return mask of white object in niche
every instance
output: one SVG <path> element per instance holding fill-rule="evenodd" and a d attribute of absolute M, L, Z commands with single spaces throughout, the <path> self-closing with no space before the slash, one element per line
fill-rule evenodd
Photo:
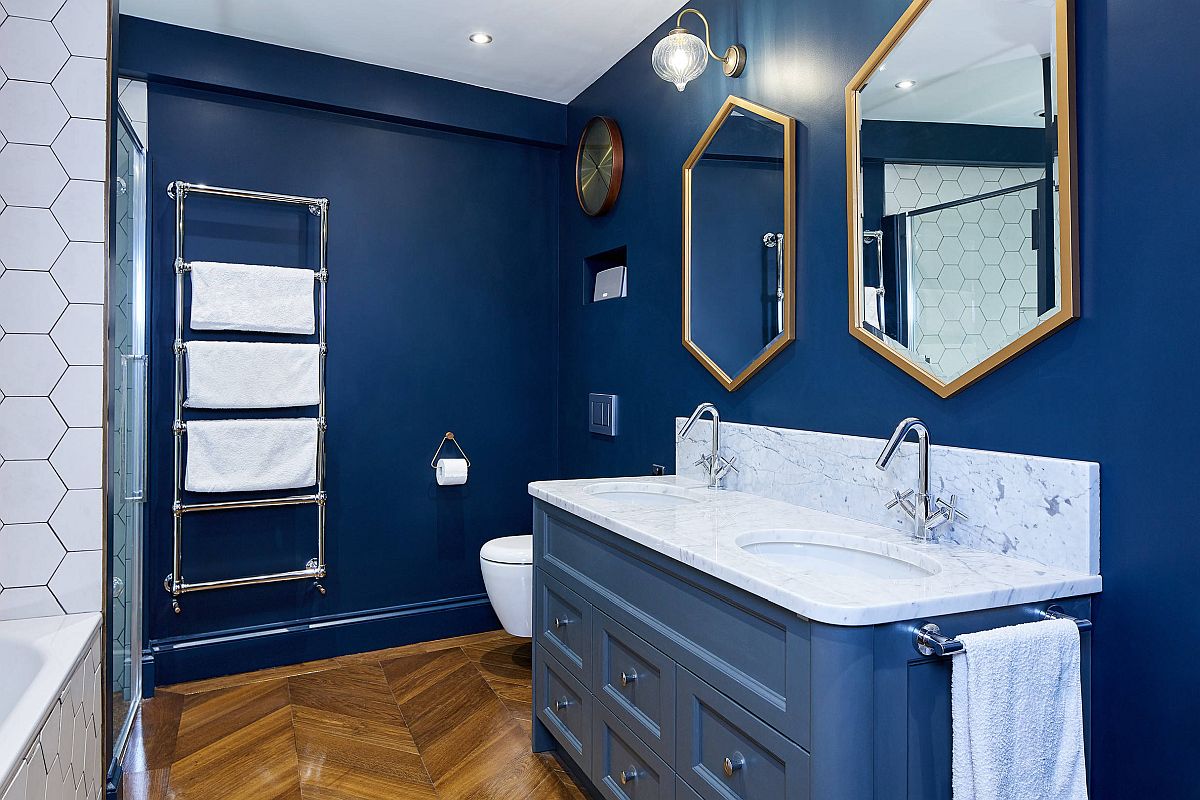
<path fill-rule="evenodd" d="M 596 275 L 593 302 L 626 297 L 627 293 L 626 278 L 626 266 L 616 266 L 599 271 Z"/>

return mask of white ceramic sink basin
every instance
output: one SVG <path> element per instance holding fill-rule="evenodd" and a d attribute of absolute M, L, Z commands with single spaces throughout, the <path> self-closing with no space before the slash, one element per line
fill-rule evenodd
<path fill-rule="evenodd" d="M 781 566 L 831 576 L 893 580 L 926 578 L 938 573 L 941 567 L 932 559 L 913 549 L 866 537 L 815 531 L 791 530 L 764 530 L 751 532 L 738 537 L 735 543 L 743 550 Z"/>
<path fill-rule="evenodd" d="M 605 499 L 640 508 L 666 508 L 687 505 L 697 502 L 697 499 L 688 495 L 685 490 L 663 484 L 616 481 L 592 485 L 586 490 L 588 494 L 601 496 Z"/>

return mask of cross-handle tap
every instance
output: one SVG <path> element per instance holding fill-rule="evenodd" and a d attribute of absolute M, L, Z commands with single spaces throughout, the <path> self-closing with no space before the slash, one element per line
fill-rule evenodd
<path fill-rule="evenodd" d="M 949 502 L 930 496 L 930 437 L 928 428 L 920 419 L 910 417 L 901 421 L 876 461 L 876 468 L 885 471 L 901 444 L 912 431 L 916 433 L 919 450 L 917 487 L 903 492 L 894 491 L 892 500 L 885 505 L 890 509 L 898 507 L 914 521 L 913 536 L 919 541 L 929 541 L 934 530 L 945 524 L 952 525 L 958 519 L 968 520 L 967 515 L 957 509 L 957 497 L 953 494 Z"/>
<path fill-rule="evenodd" d="M 738 470 L 732 463 L 737 459 L 727 460 L 720 456 L 720 414 L 712 403 L 705 402 L 698 405 L 681 429 L 679 434 L 681 439 L 685 438 L 692 427 L 702 415 L 707 414 L 711 417 L 713 424 L 713 430 L 710 455 L 702 456 L 695 465 L 704 465 L 708 471 L 709 479 L 708 487 L 712 489 L 718 488 L 720 480 L 731 470 Z"/>
<path fill-rule="evenodd" d="M 737 457 L 729 458 L 722 456 L 718 456 L 716 471 L 718 481 L 722 480 L 730 472 L 740 472 L 736 465 Z M 712 457 L 709 453 L 701 456 L 694 462 L 694 466 L 704 466 L 706 470 L 712 470 Z"/>

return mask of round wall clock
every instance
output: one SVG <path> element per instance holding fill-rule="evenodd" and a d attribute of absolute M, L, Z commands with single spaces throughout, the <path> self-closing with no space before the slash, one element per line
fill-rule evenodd
<path fill-rule="evenodd" d="M 590 216 L 599 216 L 611 209 L 619 194 L 623 172 L 623 144 L 619 128 L 613 119 L 606 117 L 594 117 L 586 125 L 581 136 L 576 159 L 576 186 L 578 200 L 584 212 Z"/>

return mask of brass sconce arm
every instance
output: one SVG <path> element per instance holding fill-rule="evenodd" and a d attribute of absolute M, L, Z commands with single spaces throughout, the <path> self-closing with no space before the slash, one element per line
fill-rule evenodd
<path fill-rule="evenodd" d="M 682 25 L 682 20 L 685 15 L 690 13 L 696 15 L 703 22 L 705 31 L 704 43 L 711 58 L 722 63 L 724 74 L 729 77 L 739 77 L 746 66 L 747 55 L 745 47 L 740 44 L 733 44 L 728 47 L 723 56 L 718 56 L 711 46 L 710 25 L 704 14 L 698 10 L 690 7 L 682 10 L 677 16 L 675 31 L 686 32 Z"/>

